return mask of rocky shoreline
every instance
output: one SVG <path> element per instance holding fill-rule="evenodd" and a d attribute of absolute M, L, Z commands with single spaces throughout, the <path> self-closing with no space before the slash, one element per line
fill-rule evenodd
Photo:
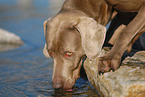
<path fill-rule="evenodd" d="M 100 92 L 100 95 L 104 95 L 106 97 L 145 97 L 145 51 L 141 51 L 136 53 L 131 57 L 127 57 L 122 63 L 122 64 L 119 69 L 114 72 L 112 72 L 104 73 L 103 75 L 99 75 L 98 72 L 98 58 L 95 59 L 97 60 L 92 60 L 86 59 L 85 64 L 84 62 L 84 67 L 88 77 L 89 81 L 93 86 L 96 90 Z M 103 51 L 102 50 L 102 55 L 103 55 L 107 52 Z"/>

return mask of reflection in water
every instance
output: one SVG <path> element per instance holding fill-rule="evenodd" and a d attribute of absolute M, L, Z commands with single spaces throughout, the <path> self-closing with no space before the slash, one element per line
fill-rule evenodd
<path fill-rule="evenodd" d="M 23 45 L 19 48 L 5 52 L 0 52 L 0 97 L 33 97 L 52 97 L 67 96 L 71 97 L 82 96 L 93 96 L 97 97 L 97 96 L 96 92 L 91 89 L 87 80 L 81 79 L 79 79 L 76 83 L 74 87 L 74 91 L 72 92 L 56 91 L 53 89 L 51 81 L 52 79 L 53 62 L 52 59 L 48 59 L 43 56 L 42 50 L 44 45 L 43 24 L 44 20 L 56 14 L 60 9 L 64 0 L 0 0 L 0 28 L 6 29 L 7 30 L 11 32 L 14 32 L 21 37 L 24 42 L 24 45 Z"/>
<path fill-rule="evenodd" d="M 12 44 L 0 44 L 0 52 L 1 52 L 13 49 L 20 47 L 20 45 Z"/>

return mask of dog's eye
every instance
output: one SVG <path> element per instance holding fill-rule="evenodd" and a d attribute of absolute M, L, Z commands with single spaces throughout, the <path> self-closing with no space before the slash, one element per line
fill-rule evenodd
<path fill-rule="evenodd" d="M 67 51 L 65 53 L 65 57 L 71 57 L 73 54 L 73 52 Z"/>

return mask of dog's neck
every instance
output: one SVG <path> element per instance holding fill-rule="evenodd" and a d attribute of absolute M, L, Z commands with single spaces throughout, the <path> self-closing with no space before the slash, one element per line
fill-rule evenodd
<path fill-rule="evenodd" d="M 111 19 L 113 11 L 112 8 L 112 6 L 107 4 L 105 0 L 66 0 L 66 2 L 65 2 L 61 11 L 66 10 L 71 10 L 79 12 L 79 14 L 81 13 L 86 15 L 96 20 L 98 23 L 103 25 L 106 26 Z"/>
<path fill-rule="evenodd" d="M 112 15 L 113 11 L 112 6 L 107 4 L 104 0 L 99 0 L 101 1 L 103 1 L 102 4 L 101 4 L 98 6 L 96 7 L 99 9 L 97 13 L 96 12 L 96 17 L 93 18 L 98 22 L 98 23 L 104 25 L 105 27 L 112 18 Z M 95 0 L 97 1 L 99 1 L 97 0 Z"/>

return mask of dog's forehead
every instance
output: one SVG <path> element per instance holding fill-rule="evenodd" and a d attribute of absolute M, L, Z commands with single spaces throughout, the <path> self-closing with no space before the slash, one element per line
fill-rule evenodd
<path fill-rule="evenodd" d="M 47 24 L 47 30 L 46 34 L 47 33 L 45 37 L 46 37 L 46 41 L 48 45 L 48 50 L 49 48 L 52 49 L 58 50 L 62 49 L 66 51 L 66 50 L 69 51 L 76 51 L 76 50 L 81 48 L 82 47 L 81 42 L 81 36 L 79 32 L 75 29 L 74 28 L 74 27 L 77 23 L 79 20 L 78 16 L 74 14 L 70 13 L 69 14 L 67 13 L 61 13 L 63 14 L 59 14 L 49 20 Z"/>
<path fill-rule="evenodd" d="M 62 32 L 60 31 L 68 28 L 70 28 L 74 27 L 72 26 L 75 25 L 76 19 L 73 17 L 71 17 L 59 15 L 57 16 L 56 16 L 48 21 L 47 24 L 47 30 L 46 34 L 51 34 L 52 35 L 58 33 Z"/>
<path fill-rule="evenodd" d="M 73 27 L 73 23 L 71 22 L 67 22 L 62 20 L 60 21 L 54 19 L 54 20 L 49 21 L 49 24 L 48 22 L 47 27 L 48 25 L 46 34 L 45 38 L 46 36 L 46 41 L 48 45 L 48 48 L 53 49 L 60 49 L 72 51 L 70 50 L 76 50 L 76 47 L 77 49 L 79 45 L 80 47 L 80 42 L 79 44 L 80 40 L 81 42 L 80 35 Z"/>

